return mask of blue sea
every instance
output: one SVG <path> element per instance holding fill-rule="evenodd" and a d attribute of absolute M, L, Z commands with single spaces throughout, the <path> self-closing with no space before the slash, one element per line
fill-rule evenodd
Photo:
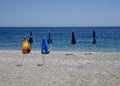
<path fill-rule="evenodd" d="M 41 50 L 41 46 L 43 38 L 45 38 L 47 42 L 49 30 L 51 33 L 53 43 L 51 45 L 51 50 L 57 50 L 78 51 L 95 51 L 116 52 L 120 52 L 120 27 L 0 27 L 0 50 L 21 50 L 22 48 L 23 40 L 25 36 L 28 40 L 29 38 L 29 32 L 32 31 L 33 35 L 34 43 L 32 45 L 32 50 Z M 73 31 L 75 36 L 76 42 L 76 44 L 75 45 L 71 45 L 71 41 L 72 33 Z M 92 34 L 93 29 L 96 33 L 96 40 L 98 42 L 94 45 L 92 44 L 93 38 L 93 32 Z"/>

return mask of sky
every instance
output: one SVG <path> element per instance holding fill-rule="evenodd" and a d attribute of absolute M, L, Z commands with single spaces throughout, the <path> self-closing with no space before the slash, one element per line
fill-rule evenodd
<path fill-rule="evenodd" d="M 0 0 L 0 27 L 55 27 L 74 26 L 96 26 L 120 26 L 120 0 Z"/>

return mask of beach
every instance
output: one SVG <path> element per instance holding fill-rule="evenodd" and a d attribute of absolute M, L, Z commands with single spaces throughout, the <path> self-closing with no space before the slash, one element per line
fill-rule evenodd
<path fill-rule="evenodd" d="M 118 52 L 90 52 L 70 51 L 52 51 L 48 54 L 47 55 L 43 55 L 39 52 L 41 51 L 33 51 L 29 54 L 22 54 L 22 51 L 18 50 L 0 50 L 0 86 L 120 86 L 120 53 Z"/>

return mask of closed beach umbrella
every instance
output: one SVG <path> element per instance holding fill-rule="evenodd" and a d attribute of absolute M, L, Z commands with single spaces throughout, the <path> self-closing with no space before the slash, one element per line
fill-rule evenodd
<path fill-rule="evenodd" d="M 50 31 L 49 33 L 47 42 L 49 46 L 49 49 L 51 49 L 52 39 Z"/>
<path fill-rule="evenodd" d="M 93 45 L 96 44 L 96 34 L 94 30 L 93 31 Z"/>
<path fill-rule="evenodd" d="M 29 44 L 30 42 L 30 49 L 33 42 L 32 31 L 30 33 Z"/>
<path fill-rule="evenodd" d="M 50 32 L 49 33 L 49 34 L 47 42 L 48 44 L 52 44 L 52 38 Z"/>
<path fill-rule="evenodd" d="M 22 49 L 23 57 L 23 64 L 24 62 L 24 54 L 29 54 L 31 50 L 30 49 L 28 42 L 26 38 L 24 38 L 23 43 Z M 19 65 L 15 65 L 18 66 L 22 66 L 22 64 L 17 64 Z"/>
<path fill-rule="evenodd" d="M 33 43 L 33 39 L 32 36 L 30 36 L 29 41 L 30 45 L 31 44 Z"/>
<path fill-rule="evenodd" d="M 46 42 L 44 38 L 43 40 L 42 43 L 41 53 L 43 54 L 43 57 L 46 53 L 47 55 L 50 51 Z M 43 58 L 44 63 L 45 65 L 45 58 L 44 56 Z M 38 64 L 38 66 L 42 66 L 43 64 Z"/>
<path fill-rule="evenodd" d="M 30 49 L 28 42 L 26 38 L 24 38 L 22 50 L 23 55 L 24 54 L 29 54 L 31 50 Z"/>
<path fill-rule="evenodd" d="M 50 52 L 47 44 L 44 38 L 42 42 L 42 46 L 41 53 L 44 54 L 48 54 Z"/>
<path fill-rule="evenodd" d="M 71 43 L 72 45 L 76 44 L 75 35 L 74 37 L 74 32 L 72 32 L 72 38 Z"/>

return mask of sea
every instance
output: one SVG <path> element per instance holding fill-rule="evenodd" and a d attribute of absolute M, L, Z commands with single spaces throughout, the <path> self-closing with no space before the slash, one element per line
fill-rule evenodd
<path fill-rule="evenodd" d="M 48 35 L 49 31 L 51 33 L 52 43 L 50 46 L 50 50 L 57 51 L 88 51 L 112 52 L 120 52 L 120 27 L 0 27 L 0 50 L 22 50 L 23 41 L 26 36 L 27 40 L 29 39 L 30 31 L 32 31 L 32 36 L 34 41 L 32 45 L 32 50 L 37 50 L 41 51 L 41 48 L 43 37 L 47 43 Z M 72 45 L 71 42 L 72 36 L 72 32 L 74 32 L 75 40 L 76 40 L 76 44 Z M 93 44 L 93 30 L 95 31 L 96 35 L 96 44 Z"/>

